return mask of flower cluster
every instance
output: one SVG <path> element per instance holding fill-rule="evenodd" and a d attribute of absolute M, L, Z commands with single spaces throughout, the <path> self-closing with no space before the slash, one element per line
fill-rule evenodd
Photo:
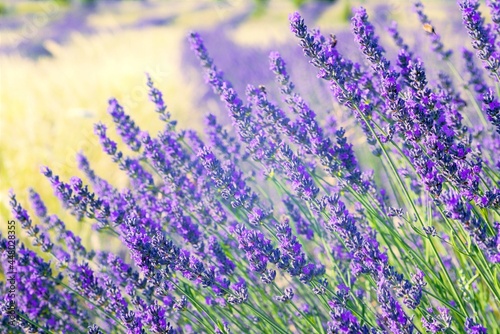
<path fill-rule="evenodd" d="M 291 30 L 306 58 L 330 88 L 336 109 L 348 113 L 332 113 L 325 103 L 310 102 L 310 94 L 302 94 L 300 77 L 293 81 L 294 60 L 273 51 L 269 56 L 269 78 L 275 77 L 276 89 L 262 85 L 233 85 L 217 67 L 199 33 L 190 33 L 188 40 L 204 71 L 208 85 L 220 101 L 223 113 L 206 115 L 204 133 L 179 129 L 152 77 L 147 75 L 148 96 L 163 128 L 157 135 L 140 129 L 126 109 L 115 99 L 109 99 L 108 112 L 126 149 L 122 150 L 102 122 L 95 125 L 94 132 L 107 158 L 129 178 L 126 187 L 117 187 L 100 176 L 82 151 L 75 158 L 84 178 L 74 176 L 67 181 L 47 166 L 41 170 L 68 215 L 53 215 L 34 188 L 28 194 L 34 216 L 30 214 L 14 191 L 9 194 L 12 219 L 18 222 L 35 249 L 30 249 L 25 242 L 0 234 L 0 261 L 4 278 L 15 253 L 16 272 L 12 279 L 0 283 L 0 326 L 8 332 L 73 333 L 307 333 L 485 333 L 498 328 L 500 293 L 497 276 L 500 259 L 500 107 L 498 92 L 498 33 L 500 25 L 499 1 L 487 1 L 493 23 L 485 24 L 476 1 L 464 0 L 459 3 L 465 25 L 484 69 L 477 66 L 472 52 L 462 48 L 465 76 L 454 70 L 452 49 L 447 49 L 419 2 L 414 7 L 442 64 L 449 64 L 450 73 L 440 64 L 425 63 L 394 24 L 388 30 L 398 50 L 383 46 L 364 8 L 356 9 L 352 18 L 353 43 L 348 45 L 366 62 L 356 62 L 338 46 L 337 37 L 308 29 L 300 13 L 290 15 Z M 99 248 L 68 229 L 69 223 L 90 223 L 97 239 L 115 247 Z M 14 320 L 4 315 L 15 306 Z M 14 294 L 9 284 L 18 286 Z"/>

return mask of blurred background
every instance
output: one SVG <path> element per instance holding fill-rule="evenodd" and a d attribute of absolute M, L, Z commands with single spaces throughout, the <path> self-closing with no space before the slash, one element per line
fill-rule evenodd
<path fill-rule="evenodd" d="M 194 30 L 200 33 L 216 63 L 234 84 L 239 93 L 243 95 L 246 84 L 268 84 L 274 82 L 266 60 L 271 50 L 280 51 L 288 63 L 292 78 L 307 100 L 319 111 L 335 111 L 336 107 L 325 84 L 316 79 L 314 69 L 308 64 L 288 26 L 288 15 L 297 10 L 301 12 L 310 28 L 318 27 L 327 35 L 332 33 L 337 36 L 339 48 L 354 59 L 363 61 L 351 34 L 349 23 L 352 7 L 364 5 L 388 49 L 394 46 L 385 32 L 393 20 L 398 21 L 403 36 L 410 45 L 419 45 L 416 49 L 428 50 L 428 41 L 411 8 L 411 1 L 400 0 L 347 1 L 270 0 L 266 1 L 236 0 L 219 1 L 209 0 L 161 1 L 157 0 L 129 1 L 66 0 L 54 1 L 4 1 L 0 2 L 0 215 L 4 223 L 11 216 L 8 204 L 8 190 L 13 189 L 22 203 L 29 209 L 27 200 L 28 188 L 32 187 L 41 194 L 51 213 L 59 213 L 69 227 L 79 232 L 84 240 L 91 236 L 90 224 L 77 223 L 62 210 L 48 182 L 39 171 L 41 166 L 47 165 L 66 182 L 73 175 L 82 176 L 76 166 L 75 154 L 83 150 L 98 174 L 118 186 L 126 186 L 126 177 L 101 150 L 92 125 L 100 120 L 109 126 L 112 138 L 119 141 L 106 110 L 109 97 L 116 97 L 142 129 L 155 134 L 161 125 L 147 96 L 145 72 L 149 73 L 164 96 L 173 117 L 179 121 L 179 128 L 202 129 L 204 115 L 209 112 L 224 116 L 225 112 L 203 82 L 203 74 L 186 41 L 187 34 Z M 427 12 L 449 45 L 453 45 L 456 29 L 461 29 L 459 11 L 454 1 L 424 1 Z M 338 109 L 337 120 L 346 126 L 352 141 L 360 140 L 347 119 Z M 6 224 L 0 223 L 2 233 L 6 230 Z"/>

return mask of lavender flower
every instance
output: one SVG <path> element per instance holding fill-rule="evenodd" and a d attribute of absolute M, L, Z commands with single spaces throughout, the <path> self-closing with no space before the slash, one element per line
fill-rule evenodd
<path fill-rule="evenodd" d="M 462 190 L 460 192 L 470 200 L 474 199 L 479 203 L 484 202 L 482 193 L 479 187 L 479 175 L 482 162 L 479 158 L 474 161 L 465 161 L 468 151 L 463 145 L 454 141 L 455 134 L 453 130 L 446 122 L 445 114 L 438 107 L 436 98 L 427 87 L 427 82 L 425 72 L 421 63 L 409 61 L 408 66 L 407 78 L 410 89 L 405 102 L 405 108 L 400 108 L 395 115 L 402 128 L 411 132 L 410 154 L 417 169 L 418 174 L 422 176 L 424 183 L 434 196 L 439 198 L 445 177 Z M 401 99 L 397 97 L 398 88 L 395 84 L 395 74 L 390 68 L 390 64 L 383 54 L 384 50 L 378 46 L 376 37 L 373 32 L 373 26 L 369 23 L 365 9 L 360 9 L 353 18 L 353 30 L 361 48 L 372 64 L 372 68 L 379 73 L 383 80 L 388 79 L 393 83 L 390 89 L 399 106 L 403 103 Z M 423 142 L 428 151 L 430 161 L 422 158 L 422 151 L 418 143 L 424 137 Z"/>
<path fill-rule="evenodd" d="M 346 308 L 346 304 L 349 298 L 349 288 L 341 284 L 338 291 L 335 295 L 335 298 L 328 302 L 331 308 L 330 314 L 331 320 L 328 324 L 328 329 L 327 333 L 331 334 L 338 333 L 361 333 L 365 334 L 370 333 L 369 328 L 365 325 L 360 325 L 358 319 Z"/>
<path fill-rule="evenodd" d="M 487 332 L 486 328 L 485 328 L 479 324 L 475 323 L 473 319 L 468 317 L 465 323 L 465 330 L 467 334 L 486 334 Z"/>
<path fill-rule="evenodd" d="M 384 280 L 380 280 L 377 289 L 377 298 L 380 305 L 382 309 L 382 316 L 379 320 L 384 327 L 388 330 L 393 333 L 414 333 L 414 326 L 411 321 L 404 312 L 401 306 L 392 296 L 389 289 L 388 290 L 387 284 Z"/>
<path fill-rule="evenodd" d="M 500 3 L 496 0 L 487 0 L 486 3 L 490 8 L 491 16 L 492 20 L 494 24 L 495 30 L 498 33 L 500 30 Z"/>
<path fill-rule="evenodd" d="M 210 236 L 208 243 L 208 248 L 210 252 L 220 264 L 220 272 L 225 275 L 229 275 L 233 273 L 236 267 L 233 261 L 232 261 L 227 257 L 222 248 L 214 236 Z"/>
<path fill-rule="evenodd" d="M 439 315 L 435 316 L 431 315 L 431 316 L 422 318 L 422 323 L 425 330 L 430 333 L 440 333 L 444 331 L 450 327 L 452 319 L 449 313 L 448 309 L 442 307 L 438 307 Z M 431 313 L 434 311 L 430 308 L 427 312 Z"/>
<path fill-rule="evenodd" d="M 110 99 L 109 102 L 108 111 L 116 125 L 118 133 L 122 138 L 124 142 L 128 147 L 134 151 L 140 150 L 141 144 L 137 137 L 140 131 L 140 130 L 134 122 L 129 115 L 125 114 L 123 107 L 119 105 L 117 99 Z"/>
<path fill-rule="evenodd" d="M 170 323 L 166 319 L 166 313 L 164 307 L 160 306 L 156 300 L 148 308 L 146 313 L 145 322 L 150 323 L 150 330 L 154 333 L 162 333 L 171 334 L 176 333 Z"/>
<path fill-rule="evenodd" d="M 484 20 L 478 10 L 479 6 L 479 2 L 476 0 L 466 0 L 459 3 L 462 12 L 463 22 L 472 40 L 472 47 L 477 50 L 477 57 L 482 60 L 485 65 L 485 67 L 497 81 L 500 81 L 499 73 L 500 61 L 498 51 L 496 51 L 495 42 L 496 36 L 492 34 L 491 27 L 484 24 Z"/>
<path fill-rule="evenodd" d="M 88 329 L 87 334 L 104 334 L 104 332 L 95 324 L 94 324 L 88 327 Z"/>
<path fill-rule="evenodd" d="M 482 76 L 482 72 L 476 65 L 473 58 L 473 53 L 468 50 L 465 47 L 462 51 L 462 56 L 465 61 L 465 65 L 467 72 L 470 77 L 468 81 L 468 84 L 473 90 L 476 94 L 481 95 L 489 88 L 485 84 L 484 78 Z"/>
<path fill-rule="evenodd" d="M 72 213 L 80 221 L 85 217 L 97 220 L 96 226 L 99 228 L 103 228 L 107 226 L 110 213 L 108 203 L 96 197 L 93 193 L 89 191 L 87 186 L 83 184 L 79 178 L 74 177 L 70 180 L 70 184 L 61 181 L 57 175 L 53 175 L 53 172 L 47 167 L 42 168 L 42 173 L 48 178 L 51 183 L 55 193 L 65 207 L 70 208 Z"/>
<path fill-rule="evenodd" d="M 260 134 L 260 129 L 250 115 L 250 109 L 244 105 L 233 88 L 230 82 L 224 80 L 222 74 L 213 63 L 199 35 L 193 32 L 190 36 L 190 42 L 193 49 L 201 62 L 202 66 L 206 68 L 207 80 L 212 87 L 215 93 L 219 95 L 222 101 L 224 101 L 227 108 L 234 123 L 238 133 L 242 141 L 248 144 L 247 148 L 255 160 L 260 160 L 264 159 L 267 146 L 268 146 L 264 136 Z"/>
<path fill-rule="evenodd" d="M 491 122 L 496 128 L 496 132 L 500 134 L 500 102 L 495 96 L 493 89 L 489 88 L 483 93 L 482 97 L 483 107 L 484 112 L 488 115 L 488 118 Z"/>
<path fill-rule="evenodd" d="M 268 262 L 277 263 L 280 259 L 281 252 L 274 248 L 269 240 L 261 233 L 257 231 L 245 229 L 243 226 L 237 226 L 233 229 L 240 247 L 245 253 L 249 261 L 250 269 L 262 274 L 266 271 Z"/>
<path fill-rule="evenodd" d="M 30 188 L 29 191 L 29 195 L 32 205 L 34 208 L 36 215 L 41 218 L 45 218 L 47 214 L 47 209 L 39 194 L 32 188 Z"/>
<path fill-rule="evenodd" d="M 210 113 L 206 118 L 207 129 L 206 131 L 209 138 L 211 144 L 214 149 L 218 150 L 227 160 L 231 160 L 238 161 L 241 157 L 243 161 L 247 158 L 244 156 L 240 157 L 241 152 L 241 146 L 236 139 L 229 134 L 217 121 L 216 117 Z"/>
<path fill-rule="evenodd" d="M 286 288 L 283 295 L 279 296 L 275 296 L 275 299 L 280 302 L 287 302 L 291 300 L 293 298 L 294 294 L 293 290 L 290 288 Z"/>
<path fill-rule="evenodd" d="M 32 221 L 28 213 L 18 202 L 15 195 L 13 191 L 10 191 L 9 195 L 9 199 L 10 199 L 9 203 L 12 209 L 12 213 L 15 219 L 20 222 L 23 229 L 31 229 L 32 227 Z"/>
<path fill-rule="evenodd" d="M 284 203 L 287 209 L 288 214 L 294 223 L 296 227 L 297 233 L 300 235 L 305 235 L 308 240 L 313 239 L 314 235 L 314 231 L 311 227 L 310 222 L 306 219 L 304 219 L 297 208 L 293 203 L 291 198 L 288 197 L 283 199 L 283 203 Z"/>
<path fill-rule="evenodd" d="M 231 304 L 241 304 L 247 301 L 248 297 L 248 291 L 246 282 L 242 279 L 240 278 L 238 282 L 234 284 L 231 297 L 230 295 L 227 301 Z"/>
<path fill-rule="evenodd" d="M 140 187 L 146 187 L 153 184 L 153 179 L 151 174 L 144 169 L 136 159 L 132 159 L 124 156 L 123 153 L 117 150 L 117 144 L 107 136 L 107 128 L 103 124 L 99 123 L 94 126 L 94 132 L 98 137 L 104 152 L 112 157 L 113 162 L 118 163 L 120 169 L 124 170 L 132 180 L 135 186 Z"/>
<path fill-rule="evenodd" d="M 161 120 L 166 122 L 170 120 L 170 113 L 166 111 L 167 107 L 163 99 L 163 94 L 155 87 L 153 82 L 149 74 L 147 74 L 147 85 L 149 89 L 149 90 L 148 94 L 150 99 L 155 105 L 155 111 L 160 114 L 160 118 Z M 175 126 L 175 123 L 171 124 Z"/>
<path fill-rule="evenodd" d="M 37 321 L 51 331 L 60 331 L 69 332 L 80 331 L 80 323 L 86 323 L 90 318 L 90 313 L 77 302 L 75 294 L 57 288 L 64 276 L 60 274 L 54 277 L 50 264 L 46 262 L 22 244 L 17 250 L 17 270 L 15 278 L 17 288 L 16 295 L 16 304 L 20 312 L 29 319 L 37 319 Z M 7 240 L 0 236 L 1 240 L 0 245 L 2 252 L 2 265 L 4 269 L 8 267 L 4 265 L 7 260 L 5 251 L 7 248 Z"/>
<path fill-rule="evenodd" d="M 243 206 L 246 210 L 251 211 L 253 210 L 257 199 L 256 195 L 246 184 L 242 178 L 242 174 L 235 170 L 235 166 L 230 163 L 227 169 L 222 168 L 220 161 L 219 161 L 208 147 L 204 147 L 198 154 L 204 166 L 217 187 L 220 189 L 222 199 L 230 201 L 233 208 Z M 233 170 L 233 174 L 229 172 Z"/>
<path fill-rule="evenodd" d="M 357 73 L 357 66 L 348 60 L 342 57 L 339 52 L 335 49 L 335 44 L 332 39 L 327 41 L 319 35 L 317 39 L 307 31 L 307 27 L 302 18 L 297 12 L 290 16 L 291 31 L 300 39 L 300 43 L 305 55 L 311 58 L 311 63 L 320 70 L 317 76 L 330 82 L 330 87 L 334 95 L 341 104 L 345 105 L 353 112 L 364 132 L 370 145 L 374 145 L 376 141 L 368 125 L 373 126 L 370 120 L 372 117 L 373 105 L 368 103 L 361 103 L 361 88 L 354 82 L 347 80 L 351 76 L 358 77 L 362 75 Z M 380 151 L 376 149 L 373 153 L 380 156 Z"/>
<path fill-rule="evenodd" d="M 337 195 L 326 199 L 328 209 L 330 213 L 330 220 L 328 223 L 328 228 L 335 231 L 338 234 L 348 250 L 351 251 L 354 259 L 353 268 L 353 274 L 358 275 L 361 273 L 370 273 L 375 275 L 384 267 L 387 262 L 387 255 L 379 251 L 377 241 L 369 238 L 365 239 L 358 229 L 354 218 L 346 208 L 344 204 Z"/>
<path fill-rule="evenodd" d="M 271 53 L 270 57 L 271 69 L 276 75 L 278 83 L 281 85 L 281 91 L 285 97 L 285 101 L 295 113 L 299 115 L 296 125 L 290 125 L 285 121 L 285 131 L 291 133 L 295 142 L 303 145 L 314 154 L 318 156 L 326 170 L 332 175 L 344 174 L 346 169 L 347 174 L 346 179 L 356 185 L 361 185 L 359 168 L 355 157 L 352 150 L 352 145 L 349 144 L 344 136 L 344 129 L 339 129 L 336 133 L 338 146 L 334 147 L 333 143 L 324 135 L 323 131 L 316 121 L 315 114 L 298 94 L 293 92 L 295 85 L 291 81 L 286 69 L 285 62 L 278 53 Z M 285 116 L 281 116 L 279 120 L 284 120 Z M 309 139 L 303 134 L 308 133 Z M 363 192 L 366 189 L 361 188 Z"/>
<path fill-rule="evenodd" d="M 445 195 L 443 201 L 445 205 L 447 214 L 450 218 L 458 220 L 469 233 L 478 247 L 486 252 L 492 261 L 496 262 L 499 257 L 499 251 L 496 244 L 496 237 L 488 237 L 487 226 L 483 219 L 476 216 L 472 211 L 472 207 L 469 203 L 465 202 L 456 194 L 450 192 Z"/>
<path fill-rule="evenodd" d="M 286 144 L 282 144 L 279 148 L 278 160 L 283 166 L 285 174 L 288 175 L 291 181 L 294 192 L 304 200 L 307 202 L 314 200 L 319 192 L 319 188 L 315 187 L 314 181 L 309 173 L 305 168 L 303 164 L 300 160 Z"/>

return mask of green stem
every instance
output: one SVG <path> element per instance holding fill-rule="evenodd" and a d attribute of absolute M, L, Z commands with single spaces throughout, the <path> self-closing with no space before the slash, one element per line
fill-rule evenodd
<path fill-rule="evenodd" d="M 58 283 L 60 284 L 80 297 L 91 304 L 97 308 L 105 315 L 116 322 L 117 324 L 127 330 L 126 326 L 125 326 L 115 317 L 107 312 L 100 306 L 89 299 L 86 298 L 79 293 L 75 290 L 66 284 L 61 281 L 61 282 Z M 52 279 L 56 280 L 53 278 L 52 278 Z"/>
<path fill-rule="evenodd" d="M 244 305 L 248 307 L 254 312 L 257 314 L 263 319 L 270 325 L 280 333 L 284 334 L 288 334 L 288 331 L 285 330 L 279 326 L 270 318 L 269 317 L 258 310 L 249 302 L 248 301 L 241 305 Z"/>
<path fill-rule="evenodd" d="M 422 227 L 424 226 L 423 222 L 406 188 L 406 187 L 402 181 L 400 175 L 398 174 L 393 162 L 384 146 L 381 142 L 378 136 L 371 125 L 366 118 L 366 116 L 362 113 L 357 104 L 353 103 L 356 110 L 370 130 L 376 140 L 389 164 L 389 166 L 404 193 L 407 200 L 412 208 L 418 219 Z M 434 254 L 438 260 L 441 267 L 445 274 L 446 279 L 451 288 L 453 293 L 463 312 L 466 313 L 466 309 L 464 304 L 459 295 L 442 261 L 440 256 L 435 247 L 433 241 L 429 237 L 429 241 Z M 345 92 L 345 88 L 340 85 L 334 80 L 337 85 Z"/>
<path fill-rule="evenodd" d="M 316 333 L 321 334 L 321 333 L 316 327 L 314 323 L 294 304 L 296 303 L 291 302 L 290 305 L 292 305 L 299 314 L 310 324 L 312 328 Z M 278 287 L 274 281 L 272 284 L 277 291 L 281 293 L 280 289 Z"/>
<path fill-rule="evenodd" d="M 51 334 L 55 334 L 54 332 L 47 330 L 43 327 L 34 322 L 27 318 L 22 315 L 21 314 L 21 313 L 16 311 L 17 316 L 27 322 L 33 326 L 35 326 L 37 328 L 42 329 L 42 332 L 45 333 Z"/>
<path fill-rule="evenodd" d="M 457 78 L 465 85 L 465 89 L 466 93 L 471 101 L 479 117 L 482 124 L 485 128 L 489 128 L 489 125 L 483 114 L 481 109 L 478 103 L 474 97 L 468 86 L 463 78 L 458 71 L 453 63 L 448 59 L 447 58 L 446 63 L 452 72 L 455 76 Z"/>
<path fill-rule="evenodd" d="M 180 286 L 173 282 L 173 280 L 170 280 L 170 281 L 174 287 L 175 286 L 192 304 L 199 310 L 201 309 L 208 317 L 212 322 L 215 327 L 218 323 L 213 319 L 211 315 L 206 308 L 202 305 L 194 298 L 189 294 L 183 290 Z M 215 333 L 211 326 L 208 326 L 209 331 L 213 333 Z"/>

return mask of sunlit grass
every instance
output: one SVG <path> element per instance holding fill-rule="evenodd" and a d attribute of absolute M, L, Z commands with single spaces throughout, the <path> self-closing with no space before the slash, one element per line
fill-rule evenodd
<path fill-rule="evenodd" d="M 21 200 L 25 200 L 28 188 L 33 187 L 47 199 L 51 199 L 47 204 L 52 212 L 60 212 L 60 206 L 54 198 L 49 183 L 39 172 L 40 165 L 49 165 L 65 180 L 77 173 L 75 153 L 82 150 L 87 154 L 98 172 L 104 177 L 113 180 L 117 185 L 125 183 L 125 175 L 110 167 L 109 157 L 102 154 L 97 139 L 93 134 L 93 124 L 102 120 L 110 125 L 111 119 L 106 115 L 107 101 L 112 96 L 117 98 L 131 114 L 139 125 L 146 130 L 158 131 L 162 125 L 154 115 L 154 106 L 148 100 L 145 82 L 145 72 L 149 72 L 157 85 L 164 93 L 171 112 L 182 127 L 198 128 L 202 115 L 192 107 L 192 85 L 179 68 L 181 53 L 180 45 L 190 27 L 173 26 L 154 27 L 137 30 L 126 30 L 89 36 L 74 34 L 68 44 L 63 46 L 48 41 L 44 44 L 54 57 L 33 60 L 17 56 L 0 56 L 0 131 L 2 139 L 0 143 L 0 197 L 2 218 L 11 216 L 7 208 L 7 193 L 10 188 L 15 190 Z M 79 230 L 79 226 L 69 224 L 68 228 Z"/>

